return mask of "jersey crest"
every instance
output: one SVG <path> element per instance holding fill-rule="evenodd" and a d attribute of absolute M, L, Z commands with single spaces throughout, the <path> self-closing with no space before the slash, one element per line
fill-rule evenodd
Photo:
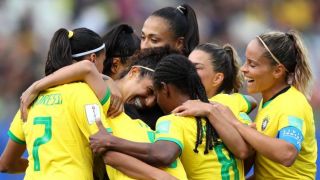
<path fill-rule="evenodd" d="M 264 118 L 261 125 L 261 129 L 263 132 L 266 128 L 269 122 L 269 117 L 268 116 Z"/>

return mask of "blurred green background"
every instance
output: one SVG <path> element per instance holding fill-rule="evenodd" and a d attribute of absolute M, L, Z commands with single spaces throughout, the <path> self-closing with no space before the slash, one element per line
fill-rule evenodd
<path fill-rule="evenodd" d="M 108 31 L 114 25 L 120 23 L 127 23 L 134 27 L 135 31 L 139 35 L 145 19 L 154 11 L 162 7 L 171 6 L 175 7 L 180 4 L 187 3 L 193 7 L 197 15 L 200 33 L 200 43 L 211 42 L 220 44 L 229 43 L 236 47 L 240 56 L 244 61 L 244 54 L 247 43 L 258 34 L 272 30 L 286 31 L 290 29 L 295 29 L 301 32 L 304 41 L 308 49 L 315 79 L 310 103 L 313 107 L 317 129 L 317 137 L 320 137 L 319 129 L 320 109 L 320 26 L 320 0 L 257 0 L 253 1 L 245 0 L 199 0 L 195 1 L 171 0 L 53 0 L 0 0 L 0 121 L 0 153 L 4 148 L 8 139 L 7 131 L 11 121 L 18 108 L 20 95 L 30 84 L 44 75 L 44 66 L 50 40 L 56 30 L 62 27 L 70 29 L 81 27 L 87 27 L 102 35 Z M 24 175 L 9 175 L 0 173 L 0 179 L 22 179 Z M 255 96 L 258 100 L 260 96 Z"/>

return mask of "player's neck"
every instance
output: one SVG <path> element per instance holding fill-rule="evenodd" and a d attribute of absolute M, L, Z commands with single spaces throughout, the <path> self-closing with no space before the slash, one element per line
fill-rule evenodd
<path fill-rule="evenodd" d="M 264 103 L 271 100 L 272 99 L 280 93 L 281 93 L 282 90 L 287 88 L 290 85 L 283 83 L 281 84 L 277 84 L 279 85 L 274 86 L 268 90 L 262 93 L 263 100 L 263 104 Z"/>

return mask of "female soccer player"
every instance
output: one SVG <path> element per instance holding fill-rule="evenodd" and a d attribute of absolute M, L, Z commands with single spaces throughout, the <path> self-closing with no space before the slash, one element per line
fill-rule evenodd
<path fill-rule="evenodd" d="M 135 63 L 128 70 L 123 72 L 120 79 L 115 81 L 125 101 L 129 103 L 134 103 L 142 108 L 155 102 L 145 102 L 148 96 L 153 94 L 152 80 L 155 67 L 162 57 L 176 51 L 172 51 L 167 47 L 162 47 L 160 48 L 155 48 L 142 50 L 135 54 L 132 59 Z M 47 88 L 58 84 L 62 82 L 66 83 L 67 82 L 83 80 L 86 81 L 99 97 L 99 91 L 105 91 L 107 88 L 105 83 L 95 68 L 90 68 L 89 61 L 83 61 L 61 69 L 57 71 L 49 77 L 44 78 L 34 85 L 35 94 L 40 91 Z M 129 116 L 123 113 L 118 116 L 108 119 L 108 124 L 112 129 L 113 135 L 119 137 L 137 142 L 147 142 L 149 143 L 154 141 L 154 132 L 143 122 L 139 120 L 132 120 Z M 179 159 L 175 167 L 166 168 L 165 170 L 179 179 L 186 179 L 185 172 Z M 116 178 L 129 178 L 120 172 L 108 167 L 108 174 L 111 179 Z M 31 101 L 27 96 L 27 104 Z M 29 93 L 34 94 L 31 91 Z"/>
<path fill-rule="evenodd" d="M 168 46 L 179 51 L 181 53 L 188 56 L 191 51 L 198 45 L 199 41 L 199 33 L 197 20 L 196 15 L 194 11 L 190 6 L 186 4 L 182 4 L 177 7 L 168 7 L 162 8 L 154 12 L 148 17 L 144 23 L 142 30 L 141 39 L 141 49 L 157 47 Z M 155 125 L 158 118 L 164 115 L 157 103 L 156 105 L 147 109 L 139 109 L 133 106 L 129 107 L 125 107 L 125 112 L 132 111 L 138 112 L 137 117 L 145 122 L 151 122 L 148 124 L 153 130 L 155 127 Z"/>
<path fill-rule="evenodd" d="M 221 103 L 227 106 L 238 116 L 247 123 L 251 123 L 250 118 L 245 114 L 252 111 L 256 106 L 256 102 L 251 96 L 247 96 L 237 93 L 242 84 L 243 79 L 240 75 L 239 68 L 239 58 L 235 49 L 231 45 L 227 44 L 222 47 L 215 44 L 206 43 L 197 46 L 191 53 L 189 56 L 190 61 L 194 64 L 196 68 L 200 78 L 205 88 L 207 96 L 208 96 L 210 101 L 216 101 Z"/>
<path fill-rule="evenodd" d="M 154 86 L 157 96 L 157 100 L 159 105 L 164 112 L 169 115 L 161 117 L 157 122 L 156 131 L 156 142 L 152 144 L 148 143 L 137 143 L 114 137 L 103 131 L 99 131 L 99 133 L 90 137 L 91 142 L 91 146 L 96 153 L 101 148 L 105 148 L 114 150 L 129 154 L 149 163 L 160 167 L 167 166 L 172 163 L 180 156 L 182 162 L 187 174 L 188 179 L 205 179 L 218 178 L 216 179 L 228 178 L 235 179 L 244 178 L 243 173 L 239 172 L 236 161 L 232 153 L 239 154 L 248 152 L 247 146 L 235 129 L 230 125 L 224 121 L 216 121 L 213 127 L 206 118 L 194 117 L 179 117 L 169 113 L 174 109 L 189 99 L 200 99 L 201 101 L 208 102 L 207 96 L 195 69 L 191 62 L 185 57 L 181 55 L 169 55 L 162 59 L 156 68 L 154 76 Z M 237 144 L 237 150 L 230 144 Z M 228 128 L 228 132 L 224 131 Z"/>
<path fill-rule="evenodd" d="M 254 175 L 256 179 L 314 179 L 316 170 L 317 148 L 315 136 L 315 129 L 312 109 L 307 99 L 308 95 L 309 85 L 312 79 L 312 75 L 305 49 L 298 34 L 292 30 L 286 33 L 280 32 L 270 32 L 258 36 L 249 43 L 246 50 L 246 61 L 240 70 L 243 72 L 247 82 L 247 89 L 249 93 L 261 93 L 262 98 L 256 118 L 257 131 L 246 127 L 241 124 L 235 123 L 235 126 L 250 145 L 256 150 Z"/>
<path fill-rule="evenodd" d="M 103 74 L 107 75 L 114 80 L 119 79 L 121 73 L 130 63 L 130 58 L 136 51 L 140 49 L 140 40 L 138 36 L 134 32 L 131 26 L 124 24 L 120 24 L 111 29 L 109 32 L 102 37 L 103 40 L 106 45 L 106 60 L 104 61 L 104 65 Z"/>
<path fill-rule="evenodd" d="M 93 159 L 91 150 L 88 147 L 88 139 L 91 134 L 95 133 L 98 129 L 94 123 L 96 119 L 100 119 L 108 127 L 104 114 L 102 109 L 108 110 L 110 92 L 105 88 L 105 96 L 99 101 L 91 90 L 89 86 L 84 83 L 78 82 L 51 88 L 40 94 L 30 109 L 28 119 L 25 123 L 21 121 L 19 111 L 15 117 L 8 132 L 10 138 L 6 148 L 1 156 L 0 163 L 0 170 L 3 172 L 9 172 L 13 173 L 26 171 L 25 179 L 93 179 L 92 170 Z M 71 31 L 64 29 L 59 29 L 52 38 L 47 60 L 46 65 L 45 72 L 47 76 L 53 73 L 63 67 L 71 64 L 75 61 L 80 61 L 84 59 L 89 59 L 91 64 L 95 64 L 99 71 L 102 71 L 105 54 L 104 44 L 99 36 L 91 30 L 85 28 L 82 28 Z M 170 178 L 167 174 L 138 160 L 126 155 L 111 152 L 108 156 L 112 165 L 127 169 L 132 168 L 127 172 L 137 178 L 153 178 L 150 176 L 164 176 Z M 28 161 L 21 158 L 22 153 L 27 149 L 29 154 Z M 151 173 L 147 169 L 151 170 Z"/>
<path fill-rule="evenodd" d="M 181 4 L 177 8 L 171 7 L 166 7 L 158 10 L 152 13 L 147 19 L 144 23 L 142 30 L 141 39 L 141 49 L 148 48 L 164 46 L 169 45 L 172 49 L 176 49 L 187 56 L 199 43 L 199 36 L 198 25 L 196 15 L 194 11 L 190 6 L 186 4 Z"/>
<path fill-rule="evenodd" d="M 300 38 L 296 32 L 291 31 L 287 33 L 279 32 L 270 32 L 258 36 L 249 43 L 246 50 L 246 61 L 241 70 L 246 78 L 247 84 L 247 89 L 249 93 L 261 93 L 262 99 L 255 121 L 257 130 L 248 127 L 234 120 L 235 118 L 228 110 L 222 108 L 217 105 L 213 109 L 218 118 L 229 119 L 234 121 L 229 121 L 234 125 L 244 138 L 256 151 L 254 162 L 254 179 L 315 179 L 317 151 L 314 122 L 312 109 L 307 100 L 308 94 L 308 87 L 312 78 L 311 71 L 306 53 Z M 188 111 L 197 111 L 200 107 L 196 110 L 189 105 Z M 195 113 L 184 113 L 186 115 Z"/>

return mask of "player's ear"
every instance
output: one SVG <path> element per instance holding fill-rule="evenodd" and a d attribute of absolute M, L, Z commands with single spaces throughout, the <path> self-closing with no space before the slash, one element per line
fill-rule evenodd
<path fill-rule="evenodd" d="M 130 71 L 128 73 L 129 78 L 137 77 L 140 73 L 140 68 L 135 66 L 134 66 L 132 67 L 131 67 Z"/>

